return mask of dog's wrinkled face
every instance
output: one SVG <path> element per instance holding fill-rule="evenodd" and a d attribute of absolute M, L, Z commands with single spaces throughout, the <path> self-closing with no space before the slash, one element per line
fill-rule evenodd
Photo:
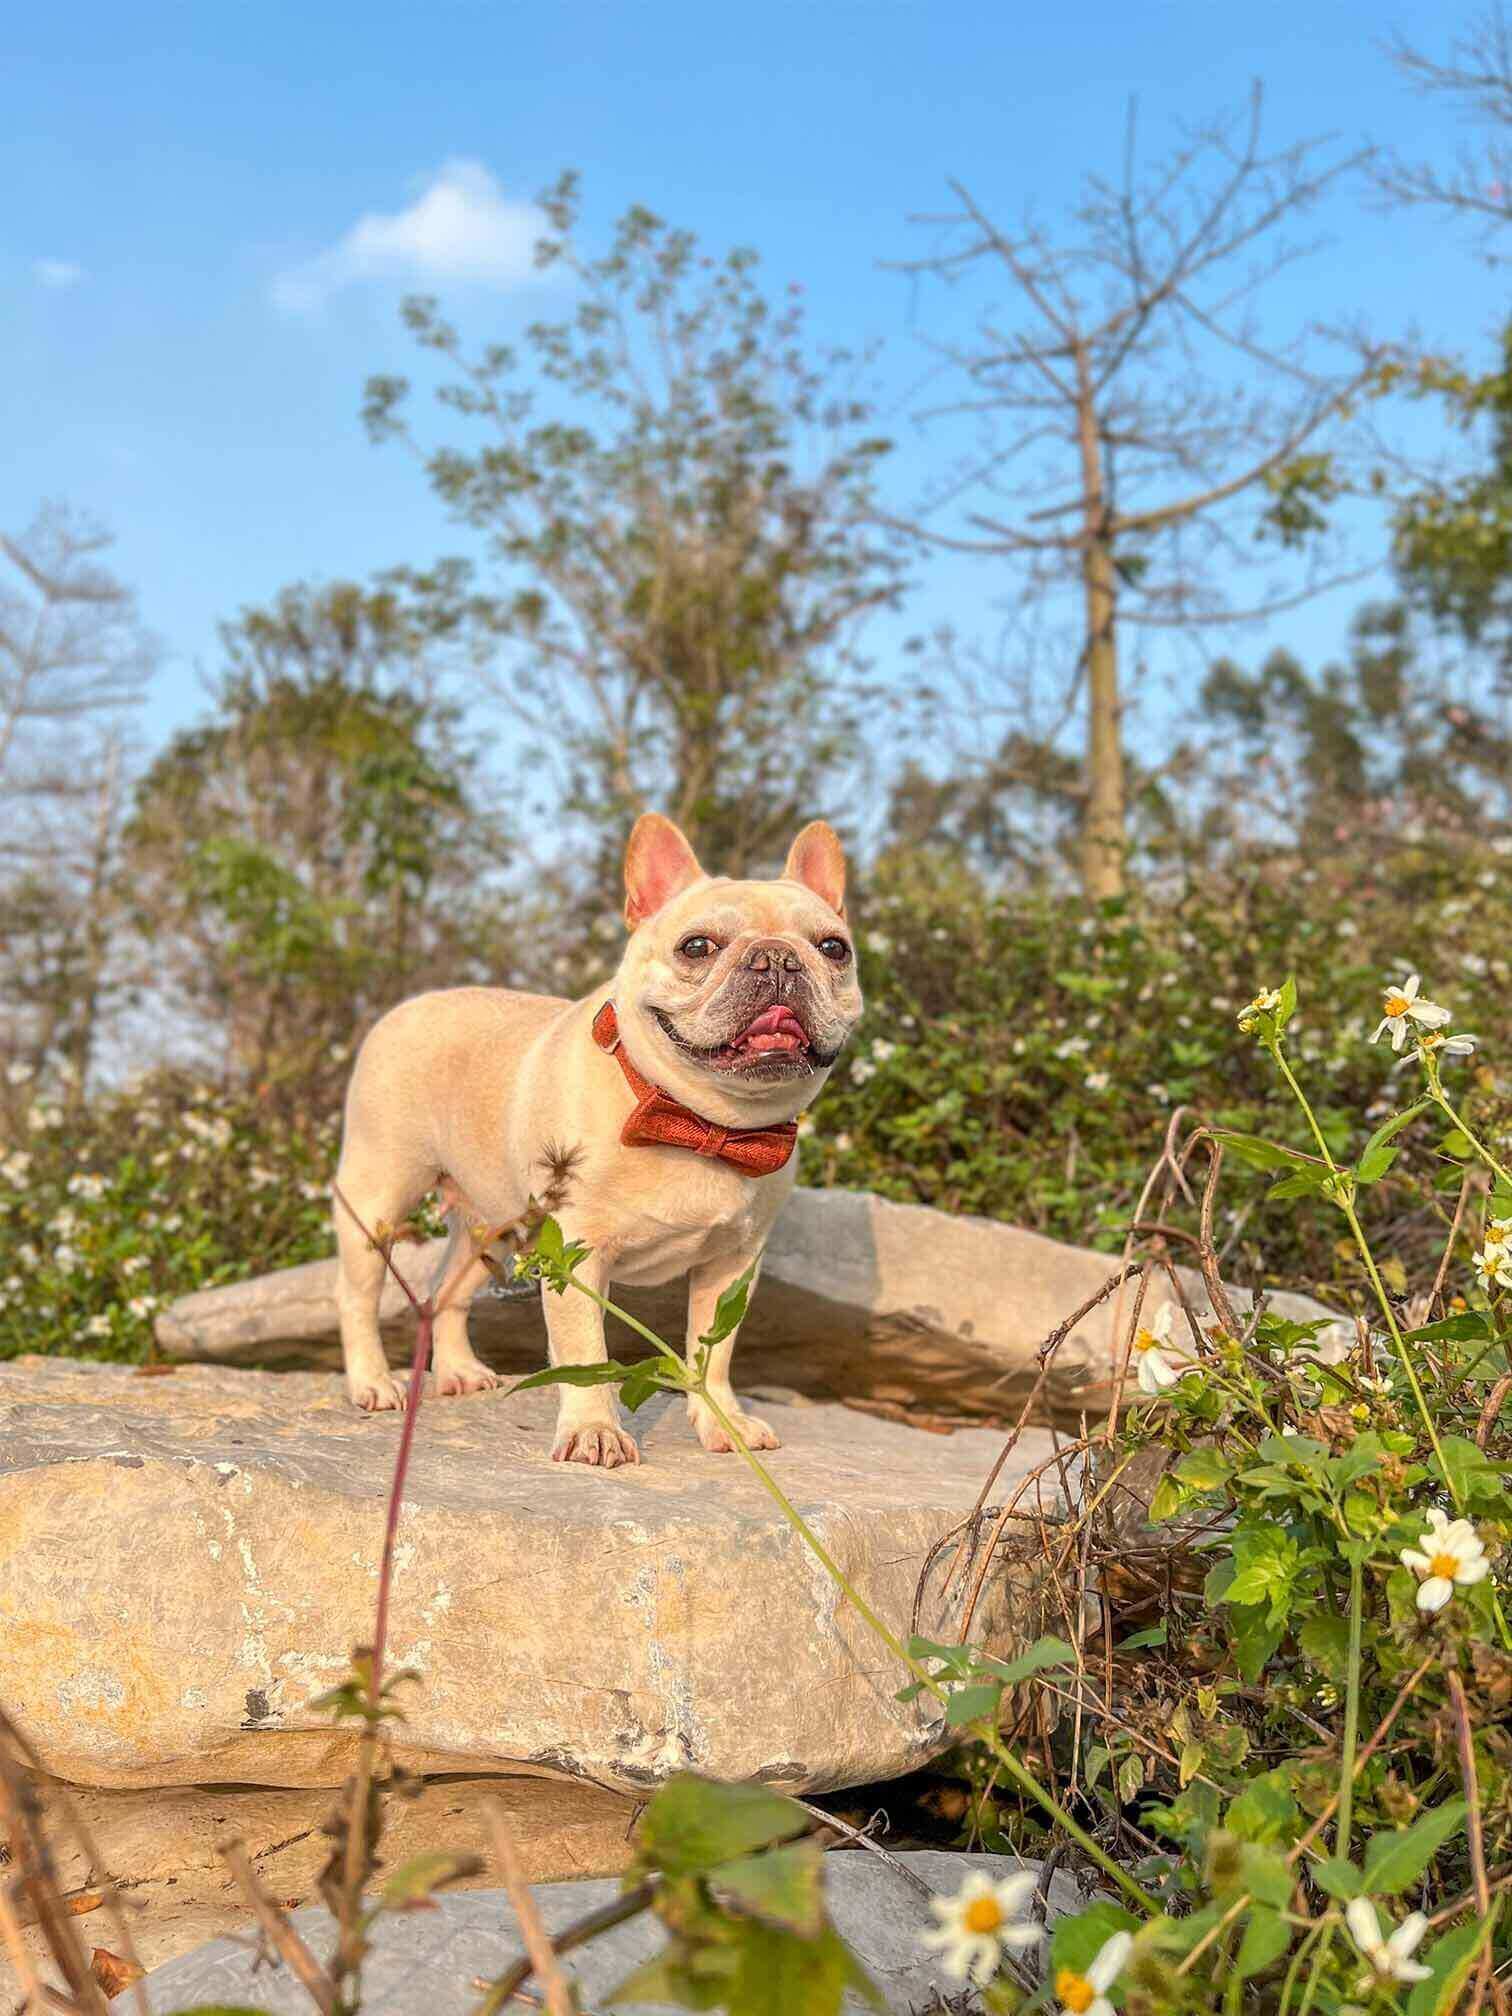
<path fill-rule="evenodd" d="M 622 1037 L 633 1061 L 644 1074 L 708 1117 L 725 1123 L 792 1116 L 810 1104 L 861 1014 L 853 941 L 844 917 L 844 864 L 838 840 L 826 825 L 810 825 L 793 844 L 782 879 L 760 882 L 707 877 L 678 828 L 652 814 L 637 824 L 626 859 L 627 919 L 634 932 L 614 988 Z"/>

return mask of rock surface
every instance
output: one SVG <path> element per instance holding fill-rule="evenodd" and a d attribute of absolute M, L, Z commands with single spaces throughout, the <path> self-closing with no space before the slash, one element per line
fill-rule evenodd
<path fill-rule="evenodd" d="M 1044 1339 L 1119 1270 L 1117 1259 L 1001 1223 L 892 1202 L 867 1193 L 796 1189 L 774 1230 L 737 1353 L 738 1384 L 777 1384 L 813 1397 L 901 1404 L 974 1419 L 1014 1412 L 1035 1374 L 1034 1354 Z M 159 1344 L 172 1357 L 283 1367 L 338 1363 L 334 1261 L 319 1261 L 180 1299 L 158 1318 Z M 1116 1294 L 1083 1319 L 1056 1352 L 1046 1392 L 1051 1409 L 1066 1417 L 1107 1403 L 1113 1363 Z M 473 1345 L 489 1363 L 518 1375 L 545 1363 L 544 1326 L 535 1289 L 502 1293 L 490 1284 L 472 1304 Z M 680 1346 L 686 1302 L 681 1283 L 661 1289 L 622 1292 L 627 1309 Z M 400 1289 L 390 1280 L 383 1304 L 385 1332 L 395 1350 L 406 1350 L 414 1325 Z M 400 1248 L 397 1260 L 414 1286 L 429 1288 L 445 1246 Z M 1276 1294 L 1269 1306 L 1298 1320 L 1327 1313 L 1301 1296 Z M 1200 1316 L 1210 1305 L 1198 1274 L 1182 1269 L 1183 1288 Z M 642 1347 L 611 1321 L 611 1348 L 639 1356 Z M 1161 1287 L 1148 1307 L 1152 1316 L 1166 1293 Z M 1250 1298 L 1235 1291 L 1235 1307 L 1247 1310 Z"/>
<path fill-rule="evenodd" d="M 914 1767 L 942 1745 L 938 1721 L 893 1699 L 901 1674 L 737 1458 L 702 1452 L 679 1405 L 656 1399 L 634 1418 L 646 1461 L 609 1473 L 549 1461 L 554 1395 L 541 1390 L 434 1402 L 422 1412 L 398 1538 L 389 1643 L 390 1669 L 416 1668 L 401 1754 L 417 1769 L 468 1773 L 521 1766 L 633 1793 L 686 1766 L 726 1779 L 762 1778 L 793 1791 L 887 1779 Z M 333 1376 L 182 1367 L 167 1378 L 35 1357 L 0 1366 L 0 1692 L 58 1776 L 93 1785 L 339 1784 L 354 1742 L 308 1704 L 345 1672 L 351 1648 L 371 1638 L 382 1526 L 401 1418 L 356 1414 Z M 784 1441 L 772 1472 L 875 1611 L 906 1634 L 930 1549 L 968 1514 L 1002 1439 L 986 1430 L 932 1437 L 835 1406 L 763 1407 Z M 1025 1567 L 994 1567 L 972 1636 L 1006 1652 L 1039 1632 L 1038 1547 Z M 1052 1447 L 1044 1430 L 1024 1436 L 993 1493 L 995 1503 Z M 917 1627 L 935 1637 L 953 1628 L 937 1589 L 949 1556 L 937 1558 Z M 1023 1503 L 1053 1510 L 1054 1468 Z"/>
<path fill-rule="evenodd" d="M 97 1895 L 102 1872 L 120 1889 L 139 1963 L 148 1968 L 247 1925 L 246 1902 L 216 1849 L 229 1838 L 241 1838 L 264 1888 L 291 1910 L 315 1898 L 315 1878 L 331 1847 L 321 1827 L 333 1807 L 333 1792 L 220 1786 L 126 1791 L 74 1788 L 69 1795 L 101 1858 L 93 1867 L 65 1821 L 59 1791 L 43 1786 L 41 1793 L 61 1888 L 78 1902 Z M 382 1852 L 389 1867 L 426 1848 L 491 1853 L 481 1802 L 486 1796 L 502 1804 L 528 1880 L 544 1882 L 617 1873 L 629 1861 L 634 1803 L 597 1787 L 528 1777 L 431 1780 L 412 1798 L 388 1799 Z M 110 1911 L 102 1905 L 77 1915 L 84 1942 L 123 1955 L 124 1945 Z M 24 1925 L 23 1936 L 39 1964 L 48 1957 L 39 1928 Z M 471 1879 L 470 1888 L 498 1882 L 497 1871 Z"/>
<path fill-rule="evenodd" d="M 935 1923 L 925 1893 L 953 1894 L 969 1870 L 981 1868 L 998 1877 L 1038 1866 L 992 1856 L 917 1850 L 894 1858 L 906 1873 L 859 1849 L 833 1854 L 826 1861 L 826 1887 L 831 1917 L 895 2012 L 921 2008 L 936 1989 L 960 1993 L 917 1942 L 919 1933 Z M 503 1891 L 443 1896 L 436 1911 L 382 1919 L 364 1976 L 364 2016 L 463 2016 L 477 2007 L 476 1978 L 493 1978 L 521 1953 L 512 1910 Z M 169 2016 L 198 2004 L 253 2007 L 275 2016 L 306 2016 L 311 2006 L 304 1990 L 282 1968 L 256 1969 L 248 1946 L 223 1939 L 154 1970 L 145 1983 L 155 2016 Z M 580 1949 L 563 1963 L 589 2009 L 665 1943 L 659 1923 L 643 1915 Z M 553 1935 L 618 1893 L 612 1881 L 543 1885 L 534 1891 L 547 1929 Z M 321 1909 L 296 1912 L 293 1923 L 320 1958 L 330 1950 L 330 1920 Z M 1049 1880 L 1047 1916 L 1051 1919 L 1080 1908 L 1083 1901 L 1072 1878 L 1058 1873 Z M 129 1992 L 110 2004 L 113 2011 L 129 2012 L 135 2006 Z M 853 1994 L 845 2002 L 847 2013 L 867 2006 Z M 639 2004 L 654 2016 L 666 2005 Z"/>

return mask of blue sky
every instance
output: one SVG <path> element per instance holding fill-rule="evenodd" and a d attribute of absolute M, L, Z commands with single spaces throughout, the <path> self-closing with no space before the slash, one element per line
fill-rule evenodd
<path fill-rule="evenodd" d="M 1329 131 L 1447 160 L 1460 142 L 1449 111 L 1408 94 L 1379 48 L 1398 20 L 1356 0 L 1280 0 L 1256 10 L 1177 0 L 1075 0 L 1061 7 L 967 0 L 770 0 L 759 7 L 457 0 L 108 6 L 83 0 L 62 12 L 27 7 L 8 23 L 0 106 L 0 286 L 4 397 L 0 524 L 19 530 L 44 497 L 62 497 L 99 515 L 118 533 L 117 562 L 169 653 L 147 727 L 154 738 L 199 708 L 195 664 L 212 658 L 215 620 L 299 577 L 351 575 L 464 547 L 401 452 L 369 447 L 356 418 L 365 376 L 414 364 L 394 311 L 405 287 L 435 287 L 472 337 L 493 337 L 543 306 L 538 282 L 519 275 L 515 208 L 569 164 L 580 169 L 592 229 L 639 200 L 723 246 L 758 247 L 772 288 L 801 283 L 818 337 L 885 341 L 880 378 L 902 446 L 891 482 L 905 505 L 945 458 L 907 419 L 922 360 L 905 284 L 880 263 L 919 251 L 908 213 L 939 207 L 954 175 L 1009 219 L 1031 198 L 1049 219 L 1086 169 L 1115 169 L 1129 94 L 1153 143 L 1265 81 L 1275 141 Z M 1279 322 L 1360 310 L 1382 334 L 1417 325 L 1436 342 L 1480 348 L 1505 292 L 1439 220 L 1375 215 L 1352 195 L 1324 216 L 1337 249 L 1279 282 L 1270 305 Z M 933 571 L 904 628 L 949 615 L 965 633 L 991 628 L 992 572 L 962 563 Z M 1290 617 L 1278 633 L 1313 654 L 1339 638 L 1354 594 Z M 450 237 L 445 203 L 459 176 L 464 222 L 483 220 L 480 245 Z M 872 638 L 884 659 L 902 631 Z"/>

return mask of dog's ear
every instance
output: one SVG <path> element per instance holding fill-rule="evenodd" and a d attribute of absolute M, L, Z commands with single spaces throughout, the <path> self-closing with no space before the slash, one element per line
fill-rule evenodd
<path fill-rule="evenodd" d="M 632 931 L 658 911 L 673 897 L 705 876 L 688 840 L 676 824 L 659 814 L 649 813 L 639 818 L 628 841 L 624 870 L 626 891 L 625 918 Z"/>
<path fill-rule="evenodd" d="M 791 845 L 784 870 L 785 877 L 803 884 L 840 915 L 844 915 L 846 867 L 841 843 L 834 830 L 825 821 L 813 821 L 802 830 Z"/>

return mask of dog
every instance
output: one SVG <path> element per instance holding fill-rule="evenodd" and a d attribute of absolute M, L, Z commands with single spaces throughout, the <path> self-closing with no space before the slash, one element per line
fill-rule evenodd
<path fill-rule="evenodd" d="M 385 1264 L 363 1228 L 399 1224 L 422 1197 L 441 1185 L 451 1231 L 434 1328 L 434 1389 L 440 1397 L 478 1393 L 501 1383 L 468 1345 L 467 1306 L 488 1275 L 473 1232 L 517 1220 L 567 1148 L 572 1167 L 557 1214 L 565 1236 L 590 1248 L 578 1279 L 605 1296 L 616 1282 L 646 1286 L 688 1275 L 687 1349 L 710 1329 L 720 1295 L 758 1261 L 796 1177 L 796 1120 L 820 1091 L 862 1012 L 855 953 L 845 914 L 845 861 L 838 837 L 825 822 L 809 823 L 792 843 L 781 878 L 764 881 L 710 877 L 676 824 L 653 813 L 636 822 L 624 857 L 626 950 L 613 980 L 578 1002 L 475 986 L 421 994 L 386 1013 L 361 1045 L 348 1090 L 335 1205 L 341 1335 L 349 1399 L 362 1410 L 403 1408 L 406 1390 L 389 1368 L 377 1324 Z M 641 1460 L 610 1386 L 561 1386 L 553 1458 L 609 1469 Z M 543 1294 L 552 1365 L 585 1365 L 606 1360 L 603 1313 L 587 1294 Z M 709 1351 L 707 1389 L 753 1448 L 778 1447 L 776 1433 L 741 1407 L 729 1382 L 734 1333 Z M 705 1451 L 728 1452 L 732 1444 L 706 1401 L 689 1396 L 691 1424 Z"/>

